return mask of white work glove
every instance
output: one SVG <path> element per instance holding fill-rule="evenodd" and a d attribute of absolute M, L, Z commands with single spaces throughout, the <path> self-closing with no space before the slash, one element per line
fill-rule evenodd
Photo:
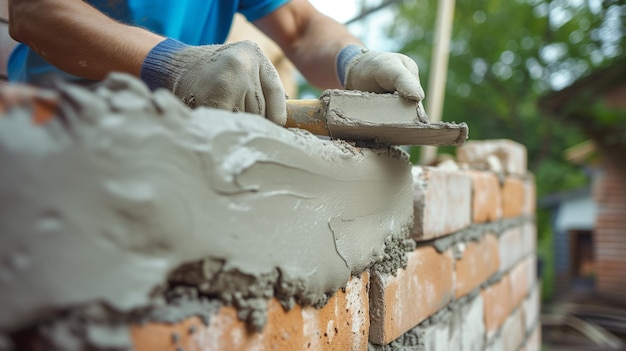
<path fill-rule="evenodd" d="M 141 78 L 151 89 L 165 88 L 171 91 L 191 108 L 202 106 L 259 114 L 280 125 L 284 125 L 286 121 L 286 99 L 284 89 L 275 68 L 254 42 L 246 41 L 222 45 L 190 46 L 172 39 L 166 39 L 153 48 L 145 59 L 141 69 Z"/>
<path fill-rule="evenodd" d="M 419 102 L 424 99 L 424 92 L 420 83 L 417 64 L 410 58 L 404 54 L 371 51 L 356 45 L 348 45 L 337 55 L 337 71 L 340 82 L 347 89 L 364 91 L 376 93 L 392 93 L 397 92 L 405 98 Z"/>

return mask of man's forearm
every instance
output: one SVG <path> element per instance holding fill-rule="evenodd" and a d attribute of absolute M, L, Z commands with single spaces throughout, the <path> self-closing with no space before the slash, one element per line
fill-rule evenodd
<path fill-rule="evenodd" d="M 125 72 L 138 76 L 144 59 L 150 50 L 164 38 L 140 28 L 128 26 L 114 21 L 81 0 L 63 1 L 39 0 L 9 0 L 10 16 L 10 34 L 15 40 L 25 43 L 57 68 L 80 77 L 97 80 L 102 78 L 111 71 Z"/>
<path fill-rule="evenodd" d="M 336 57 L 339 51 L 347 45 L 352 44 L 362 45 L 360 41 L 347 31 L 345 27 L 332 19 L 319 13 L 305 0 L 294 0 L 280 8 L 273 13 L 255 22 L 256 25 L 274 39 L 307 79 L 311 83 L 321 88 L 341 88 L 340 84 L 335 71 Z"/>

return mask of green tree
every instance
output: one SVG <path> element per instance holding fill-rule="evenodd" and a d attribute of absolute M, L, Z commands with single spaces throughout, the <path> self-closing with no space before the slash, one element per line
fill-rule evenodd
<path fill-rule="evenodd" d="M 510 138 L 528 146 L 529 169 L 536 173 L 539 195 L 579 186 L 585 182 L 585 177 L 580 170 L 563 160 L 563 150 L 584 140 L 585 136 L 576 127 L 547 118 L 538 109 L 537 100 L 551 90 L 565 87 L 581 76 L 624 53 L 626 32 L 625 28 L 626 6 L 623 1 L 545 0 L 457 0 L 456 4 L 443 119 L 449 121 L 466 121 L 470 127 L 470 139 Z M 418 62 L 425 85 L 429 69 L 434 37 L 434 25 L 437 1 L 409 0 L 394 8 L 396 19 L 388 29 L 389 36 L 399 43 L 398 50 L 414 58 Z M 442 148 L 443 152 L 449 152 L 451 148 Z"/>
<path fill-rule="evenodd" d="M 586 135 L 577 126 L 564 121 L 557 121 L 542 114 L 538 107 L 538 100 L 552 90 L 560 90 L 582 76 L 624 55 L 626 45 L 626 6 L 623 0 L 457 0 L 456 4 L 443 118 L 448 121 L 466 121 L 470 127 L 470 139 L 510 138 L 524 144 L 528 148 L 529 169 L 535 173 L 538 196 L 581 186 L 588 181 L 582 170 L 564 160 L 563 150 L 586 139 Z M 389 28 L 389 36 L 396 39 L 400 45 L 397 50 L 414 57 L 421 69 L 422 79 L 428 78 L 437 1 L 409 0 L 396 7 L 396 20 Z M 540 211 L 538 215 L 539 254 L 545 261 L 544 297 L 550 296 L 553 272 L 552 237 L 548 212 Z M 617 124 L 620 119 L 606 114 L 598 116 L 599 123 L 607 119 Z M 442 148 L 445 153 L 451 148 Z"/>

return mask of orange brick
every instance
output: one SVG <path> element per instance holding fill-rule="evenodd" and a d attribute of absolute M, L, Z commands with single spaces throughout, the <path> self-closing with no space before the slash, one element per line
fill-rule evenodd
<path fill-rule="evenodd" d="M 504 218 L 510 218 L 522 215 L 525 203 L 524 188 L 524 183 L 521 179 L 510 177 L 506 178 L 502 187 L 502 198 L 503 208 L 502 213 Z"/>
<path fill-rule="evenodd" d="M 504 351 L 517 351 L 522 344 L 525 336 L 525 330 L 523 320 L 523 313 L 521 309 L 517 309 L 514 313 L 507 318 L 502 329 L 502 336 L 504 347 Z"/>
<path fill-rule="evenodd" d="M 511 297 L 513 308 L 519 306 L 522 302 L 528 295 L 530 291 L 529 281 L 530 259 L 525 259 L 518 263 L 511 271 L 509 276 L 510 278 L 512 293 Z"/>
<path fill-rule="evenodd" d="M 487 234 L 481 238 L 478 242 L 471 241 L 467 243 L 462 255 L 461 259 L 457 261 L 455 270 L 456 274 L 455 295 L 458 298 L 470 292 L 481 284 L 498 271 L 499 267 L 499 253 L 498 242 L 496 238 L 493 234 Z"/>
<path fill-rule="evenodd" d="M 469 173 L 472 178 L 473 183 L 472 196 L 472 218 L 473 222 L 480 223 L 493 221 L 500 218 L 502 215 L 502 203 L 500 183 L 498 178 L 494 173 L 488 172 L 470 171 Z"/>
<path fill-rule="evenodd" d="M 445 170 L 432 167 L 416 167 L 412 169 L 413 176 L 414 210 L 415 223 L 411 231 L 411 236 L 416 240 L 428 240 L 461 230 L 471 224 L 471 178 L 467 172 Z"/>
<path fill-rule="evenodd" d="M 526 173 L 527 161 L 527 151 L 525 146 L 512 140 L 502 139 L 498 140 L 472 140 L 467 142 L 462 146 L 457 149 L 457 158 L 460 163 L 466 163 L 474 168 L 481 169 L 489 168 L 495 171 L 502 171 L 507 174 L 523 175 Z"/>
<path fill-rule="evenodd" d="M 523 225 L 522 232 L 525 250 L 526 253 L 536 252 L 537 238 L 537 230 L 535 222 L 528 222 Z"/>
<path fill-rule="evenodd" d="M 500 272 L 505 272 L 512 268 L 514 265 L 526 255 L 530 253 L 529 248 L 525 246 L 529 243 L 525 240 L 524 231 L 522 226 L 518 226 L 507 229 L 499 238 L 499 242 Z"/>
<path fill-rule="evenodd" d="M 396 276 L 388 274 L 372 273 L 370 292 L 370 341 L 375 344 L 384 345 L 389 343 L 433 314 L 449 303 L 453 296 L 453 259 L 450 249 L 443 253 L 439 253 L 431 246 L 423 246 L 408 254 L 408 263 L 405 270 L 399 270 Z"/>
<path fill-rule="evenodd" d="M 541 285 L 537 283 L 532 289 L 529 297 L 523 302 L 522 307 L 524 314 L 524 319 L 526 331 L 528 333 L 532 332 L 533 330 L 539 322 L 540 308 L 540 303 Z"/>
<path fill-rule="evenodd" d="M 541 329 L 539 323 L 535 328 L 534 330 L 527 341 L 525 348 L 526 351 L 540 351 L 541 349 Z"/>
<path fill-rule="evenodd" d="M 522 212 L 526 215 L 533 214 L 536 212 L 536 192 L 535 179 L 532 175 L 524 181 L 524 204 Z"/>
<path fill-rule="evenodd" d="M 484 303 L 484 310 L 485 326 L 488 333 L 493 333 L 502 325 L 509 315 L 512 310 L 512 295 L 509 275 L 504 275 L 501 280 L 483 290 L 481 293 Z"/>
<path fill-rule="evenodd" d="M 262 333 L 250 333 L 244 323 L 237 319 L 235 307 L 222 307 L 218 314 L 212 317 L 208 326 L 204 326 L 196 316 L 174 325 L 154 323 L 132 326 L 131 333 L 135 351 L 176 351 L 182 349 L 186 351 L 200 351 L 227 350 L 231 351 L 250 350 L 368 350 L 369 313 L 367 287 L 369 275 L 365 273 L 359 278 L 351 278 L 344 292 L 340 290 L 322 309 L 296 306 L 286 313 L 277 300 L 273 299 L 269 302 L 268 321 Z M 176 340 L 172 339 L 175 332 Z M 193 333 L 189 331 L 195 329 Z"/>

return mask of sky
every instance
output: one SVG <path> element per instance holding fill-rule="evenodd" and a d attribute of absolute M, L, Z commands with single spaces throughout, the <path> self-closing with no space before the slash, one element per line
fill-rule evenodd
<path fill-rule="evenodd" d="M 368 16 L 364 19 L 348 26 L 350 32 L 362 40 L 367 47 L 374 50 L 389 51 L 395 51 L 395 43 L 385 36 L 384 31 L 385 27 L 393 20 L 393 13 L 388 9 L 383 9 Z M 368 8 L 380 4 L 382 0 L 309 0 L 319 11 L 343 24 L 354 17 L 360 12 L 361 3 L 364 2 Z"/>
<path fill-rule="evenodd" d="M 356 16 L 358 7 L 356 6 L 358 5 L 356 0 L 309 0 L 319 11 L 343 24 L 348 20 Z"/>

